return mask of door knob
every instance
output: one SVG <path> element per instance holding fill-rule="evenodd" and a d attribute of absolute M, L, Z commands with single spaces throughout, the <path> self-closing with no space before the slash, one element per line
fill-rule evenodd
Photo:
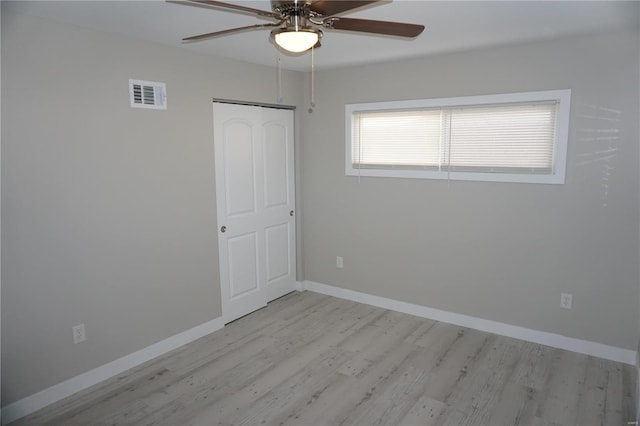
<path fill-rule="evenodd" d="M 226 226 L 222 226 L 220 230 L 222 233 L 225 233 L 227 229 Z"/>
<path fill-rule="evenodd" d="M 294 212 L 292 209 L 290 212 L 290 216 L 294 216 Z"/>

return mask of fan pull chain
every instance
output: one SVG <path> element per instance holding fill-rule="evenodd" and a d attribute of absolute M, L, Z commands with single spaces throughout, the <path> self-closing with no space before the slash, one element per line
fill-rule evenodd
<path fill-rule="evenodd" d="M 311 48 L 311 66 L 310 89 L 310 96 L 311 94 L 310 106 L 308 110 L 309 113 L 312 113 L 315 106 L 315 69 L 314 71 L 315 53 L 313 45 Z"/>
<path fill-rule="evenodd" d="M 449 190 L 451 181 L 450 177 L 451 171 L 451 154 L 452 146 L 451 142 L 452 128 L 452 115 L 450 111 L 448 114 L 448 132 L 447 163 L 447 190 L 448 188 Z"/>
<path fill-rule="evenodd" d="M 358 127 L 358 184 L 362 183 L 361 182 L 361 171 L 363 159 L 362 156 L 362 140 L 361 119 L 358 119 L 357 123 Z"/>
<path fill-rule="evenodd" d="M 278 104 L 282 104 L 283 100 L 282 93 L 282 78 L 281 61 L 280 50 L 276 48 L 277 54 L 277 102 Z"/>

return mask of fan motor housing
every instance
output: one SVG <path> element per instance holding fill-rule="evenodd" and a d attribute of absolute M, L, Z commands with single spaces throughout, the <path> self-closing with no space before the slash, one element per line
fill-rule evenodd
<path fill-rule="evenodd" d="M 271 0 L 272 8 L 274 12 L 282 14 L 284 17 L 291 16 L 302 16 L 307 17 L 310 12 L 310 6 L 312 2 L 309 0 Z"/>

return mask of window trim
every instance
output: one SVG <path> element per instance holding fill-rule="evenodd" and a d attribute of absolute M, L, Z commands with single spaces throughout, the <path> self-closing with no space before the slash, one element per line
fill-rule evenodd
<path fill-rule="evenodd" d="M 571 89 L 566 89 L 555 90 L 472 96 L 396 101 L 352 104 L 345 104 L 345 172 L 347 176 L 382 177 L 436 179 L 501 182 L 553 184 L 565 184 L 570 112 Z M 445 171 L 372 168 L 362 168 L 353 167 L 352 148 L 352 117 L 354 113 L 370 111 L 386 111 L 448 107 L 475 106 L 498 104 L 506 104 L 542 101 L 558 101 L 555 134 L 555 140 L 553 152 L 553 170 L 551 174 L 533 174 Z"/>

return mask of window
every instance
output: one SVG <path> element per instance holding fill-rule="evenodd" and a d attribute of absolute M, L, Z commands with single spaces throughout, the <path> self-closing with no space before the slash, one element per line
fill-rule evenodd
<path fill-rule="evenodd" d="M 518 182 L 564 184 L 570 97 L 570 90 L 557 90 L 499 95 L 346 105 L 346 175 Z"/>

